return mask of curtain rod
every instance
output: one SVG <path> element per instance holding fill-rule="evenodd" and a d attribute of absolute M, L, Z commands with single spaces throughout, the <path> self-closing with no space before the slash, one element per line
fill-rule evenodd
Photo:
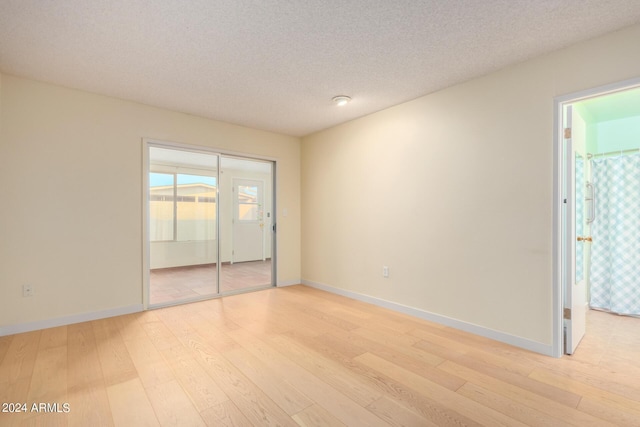
<path fill-rule="evenodd" d="M 610 152 L 602 153 L 590 154 L 592 153 L 587 153 L 587 158 L 590 159 L 593 157 L 598 157 L 598 156 L 602 157 L 614 155 L 618 154 L 621 155 L 624 153 L 627 153 L 640 152 L 640 148 L 635 148 L 637 149 L 631 149 L 614 151 Z"/>

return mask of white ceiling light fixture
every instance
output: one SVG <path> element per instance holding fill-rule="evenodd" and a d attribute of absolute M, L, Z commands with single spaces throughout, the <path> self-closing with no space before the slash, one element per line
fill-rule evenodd
<path fill-rule="evenodd" d="M 332 99 L 337 105 L 338 106 L 343 106 L 350 102 L 351 101 L 351 97 L 344 95 L 339 95 L 332 98 Z"/>

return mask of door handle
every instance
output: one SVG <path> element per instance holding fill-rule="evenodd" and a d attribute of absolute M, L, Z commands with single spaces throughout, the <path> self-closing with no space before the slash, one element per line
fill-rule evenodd
<path fill-rule="evenodd" d="M 590 202 L 589 216 L 586 220 L 586 223 L 589 224 L 593 223 L 595 219 L 596 213 L 595 205 L 596 201 L 596 193 L 595 186 L 589 182 L 586 183 L 587 190 L 590 190 L 590 192 L 585 199 L 586 202 Z"/>
<path fill-rule="evenodd" d="M 577 241 L 592 242 L 593 240 L 591 236 L 586 237 L 578 236 L 577 239 Z"/>

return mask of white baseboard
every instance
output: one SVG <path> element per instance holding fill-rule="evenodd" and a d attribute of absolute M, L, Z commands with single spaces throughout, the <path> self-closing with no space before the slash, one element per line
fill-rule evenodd
<path fill-rule="evenodd" d="M 299 279 L 295 280 L 283 281 L 279 281 L 277 284 L 277 287 L 284 287 L 288 286 L 297 285 L 301 284 L 303 282 Z"/>
<path fill-rule="evenodd" d="M 378 306 L 437 323 L 477 335 L 488 338 L 544 355 L 553 356 L 553 346 L 534 341 L 487 328 L 477 325 L 404 305 L 378 298 L 358 293 L 303 279 L 301 283 L 308 286 Z"/>
<path fill-rule="evenodd" d="M 0 336 L 10 335 L 55 327 L 112 317 L 122 315 L 140 312 L 144 309 L 142 304 L 137 304 L 128 306 L 94 312 L 78 314 L 50 319 L 0 327 Z"/>

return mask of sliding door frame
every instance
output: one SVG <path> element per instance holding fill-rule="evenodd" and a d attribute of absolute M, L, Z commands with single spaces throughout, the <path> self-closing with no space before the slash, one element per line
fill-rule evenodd
<path fill-rule="evenodd" d="M 265 156 L 230 151 L 213 147 L 195 145 L 149 138 L 142 138 L 142 158 L 143 162 L 142 185 L 143 192 L 142 203 L 142 240 L 143 248 L 142 259 L 143 263 L 142 280 L 142 302 L 145 310 L 215 298 L 233 294 L 258 290 L 277 286 L 277 214 L 277 159 Z M 216 199 L 216 276 L 216 292 L 211 295 L 206 295 L 201 298 L 177 301 L 172 303 L 150 305 L 150 260 L 151 256 L 150 239 L 150 233 L 149 174 L 151 170 L 149 151 L 152 147 L 172 149 L 217 156 Z M 221 255 L 222 246 L 220 216 L 220 176 L 223 157 L 227 157 L 271 163 L 272 209 L 271 250 L 271 283 L 262 287 L 255 287 L 244 290 L 220 293 Z"/>

